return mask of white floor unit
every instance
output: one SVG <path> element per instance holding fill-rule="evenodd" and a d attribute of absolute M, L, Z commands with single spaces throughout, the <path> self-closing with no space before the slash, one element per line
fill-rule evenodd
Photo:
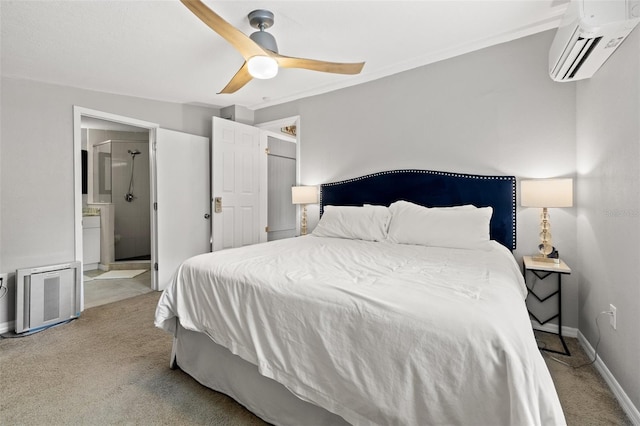
<path fill-rule="evenodd" d="M 75 318 L 80 315 L 81 291 L 81 262 L 75 261 L 67 263 L 37 267 L 20 269 L 16 270 L 16 314 L 15 329 L 16 333 L 21 333 L 47 327 Z"/>

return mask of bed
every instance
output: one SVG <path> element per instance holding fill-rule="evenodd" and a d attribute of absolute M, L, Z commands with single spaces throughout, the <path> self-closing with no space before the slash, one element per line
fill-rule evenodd
<path fill-rule="evenodd" d="M 156 311 L 155 325 L 174 334 L 171 366 L 180 368 L 204 385 L 231 396 L 265 421 L 280 425 L 414 425 L 447 424 L 472 425 L 558 425 L 566 423 L 550 374 L 537 348 L 524 301 L 527 293 L 519 267 L 510 250 L 515 248 L 515 178 L 511 176 L 482 176 L 422 170 L 393 170 L 320 186 L 321 219 L 311 235 L 200 255 L 184 261 L 162 295 Z"/>

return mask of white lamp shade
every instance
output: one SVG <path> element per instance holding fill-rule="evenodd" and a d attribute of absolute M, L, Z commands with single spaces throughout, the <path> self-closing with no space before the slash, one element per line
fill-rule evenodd
<path fill-rule="evenodd" d="M 318 190 L 316 186 L 293 186 L 292 189 L 292 204 L 313 204 L 318 203 Z"/>
<path fill-rule="evenodd" d="M 572 207 L 573 203 L 573 179 L 541 179 L 539 180 L 525 180 L 521 181 L 521 205 L 525 207 L 553 208 L 562 207 Z"/>

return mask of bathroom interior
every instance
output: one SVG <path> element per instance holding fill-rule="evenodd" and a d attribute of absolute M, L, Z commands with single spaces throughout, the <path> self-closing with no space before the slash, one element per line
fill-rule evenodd
<path fill-rule="evenodd" d="M 85 287 L 85 308 L 117 300 L 151 290 L 150 279 L 151 241 L 149 134 L 148 130 L 95 119 L 82 118 L 82 150 L 83 180 L 82 184 L 83 216 L 83 268 Z"/>

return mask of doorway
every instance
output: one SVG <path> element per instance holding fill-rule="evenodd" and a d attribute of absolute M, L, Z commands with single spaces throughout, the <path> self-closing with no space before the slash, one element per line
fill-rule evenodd
<path fill-rule="evenodd" d="M 152 290 L 151 279 L 151 268 L 150 157 L 149 153 L 150 129 L 133 125 L 89 116 L 80 115 L 82 162 L 82 227 L 84 302 L 88 308 L 138 295 Z"/>
<path fill-rule="evenodd" d="M 217 117 L 212 117 L 212 200 L 214 204 L 212 226 L 212 251 L 293 237 L 298 234 L 298 225 L 296 220 L 297 206 L 293 205 L 291 197 L 291 188 L 297 184 L 299 167 L 297 160 L 299 149 L 296 134 L 288 134 L 281 132 L 285 128 L 297 128 L 298 117 L 259 124 L 254 126 Z"/>
<path fill-rule="evenodd" d="M 267 159 L 268 179 L 267 186 L 268 190 L 267 203 L 267 240 L 272 241 L 280 239 L 295 237 L 297 232 L 296 225 L 297 206 L 293 204 L 292 199 L 291 187 L 296 186 L 296 165 L 297 161 L 295 141 L 268 131 L 267 138 Z"/>
<path fill-rule="evenodd" d="M 74 186 L 75 246 L 76 260 L 82 260 L 84 266 L 81 295 L 81 309 L 85 310 L 85 298 L 90 306 L 119 300 L 153 290 L 153 281 L 149 259 L 136 264 L 117 264 L 115 251 L 116 227 L 116 214 L 113 202 L 118 195 L 121 180 L 128 181 L 127 169 L 130 165 L 120 151 L 146 151 L 146 165 L 141 168 L 138 154 L 133 172 L 135 197 L 138 193 L 135 189 L 136 176 L 145 170 L 150 177 L 150 149 L 158 125 L 151 123 L 74 106 Z M 146 204 L 150 206 L 151 187 L 148 178 L 145 184 Z M 140 184 L 137 188 L 141 189 L 143 178 L 137 177 Z M 154 238 L 148 225 L 150 240 Z"/>
<path fill-rule="evenodd" d="M 292 203 L 291 194 L 291 187 L 300 184 L 300 116 L 294 116 L 255 125 L 263 131 L 263 135 L 267 140 L 268 168 L 267 231 L 269 241 L 297 236 L 300 231 L 300 211 L 299 206 Z"/>

